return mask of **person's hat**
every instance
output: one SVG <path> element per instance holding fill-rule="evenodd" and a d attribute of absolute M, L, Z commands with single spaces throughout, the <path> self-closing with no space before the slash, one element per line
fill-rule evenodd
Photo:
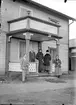
<path fill-rule="evenodd" d="M 49 50 L 46 50 L 46 52 L 49 52 Z"/>

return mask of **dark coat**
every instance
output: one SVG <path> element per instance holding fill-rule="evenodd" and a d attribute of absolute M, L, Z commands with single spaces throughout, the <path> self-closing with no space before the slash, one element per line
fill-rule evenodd
<path fill-rule="evenodd" d="M 40 72 L 43 68 L 43 53 L 42 52 L 38 52 L 36 56 L 36 58 L 39 62 L 39 67 L 38 68 Z"/>
<path fill-rule="evenodd" d="M 44 59 L 44 65 L 46 66 L 50 66 L 50 62 L 51 58 L 50 54 L 45 54 Z"/>
<path fill-rule="evenodd" d="M 40 63 L 43 59 L 43 53 L 42 52 L 38 52 L 36 56 L 36 59 L 39 60 Z"/>
<path fill-rule="evenodd" d="M 35 62 L 35 52 L 31 52 L 30 50 L 29 55 L 29 61 L 31 62 Z"/>

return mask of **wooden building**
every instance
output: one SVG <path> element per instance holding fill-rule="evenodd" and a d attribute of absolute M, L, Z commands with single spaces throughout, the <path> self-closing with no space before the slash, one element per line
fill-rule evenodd
<path fill-rule="evenodd" d="M 52 58 L 51 65 L 53 60 L 54 59 L 56 54 L 58 54 L 62 62 L 62 73 L 68 73 L 68 59 L 69 53 L 68 55 L 69 43 L 69 20 L 73 20 L 75 19 L 64 14 L 50 8 L 35 2 L 31 0 L 2 0 L 1 7 L 1 14 L 2 20 L 1 27 L 2 29 L 0 37 L 0 74 L 4 74 L 9 71 L 21 71 L 20 66 L 20 59 L 24 54 L 25 52 L 27 55 L 27 60 L 29 63 L 29 50 L 32 49 L 34 50 L 35 54 L 37 54 L 39 48 L 41 48 L 43 53 L 44 55 L 45 53 L 45 51 L 49 48 Z M 38 72 L 36 68 L 36 61 L 34 64 L 30 63 L 29 70 L 29 72 Z"/>

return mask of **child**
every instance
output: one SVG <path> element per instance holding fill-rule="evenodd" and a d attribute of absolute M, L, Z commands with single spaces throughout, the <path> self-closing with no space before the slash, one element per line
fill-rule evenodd
<path fill-rule="evenodd" d="M 58 55 L 57 54 L 55 61 L 54 59 L 55 67 L 55 73 L 58 78 L 60 77 L 61 73 L 61 60 L 60 60 Z"/>

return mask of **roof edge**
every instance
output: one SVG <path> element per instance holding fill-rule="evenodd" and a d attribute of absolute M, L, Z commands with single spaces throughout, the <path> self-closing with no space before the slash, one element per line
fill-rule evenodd
<path fill-rule="evenodd" d="M 37 2 L 30 0 L 24 0 L 22 1 L 27 1 L 27 2 L 37 6 L 41 8 L 43 8 L 47 10 L 52 11 L 55 13 L 59 13 L 58 14 L 67 18 L 70 20 L 76 21 L 76 19 L 72 17 L 58 11 L 48 7 Z"/>

